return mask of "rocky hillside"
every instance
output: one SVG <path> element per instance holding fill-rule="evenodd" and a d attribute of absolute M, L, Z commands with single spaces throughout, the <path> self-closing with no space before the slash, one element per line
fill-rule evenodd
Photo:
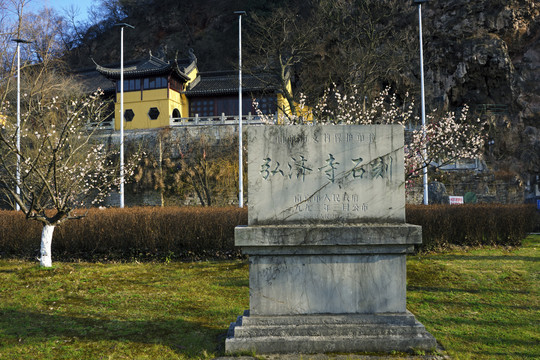
<path fill-rule="evenodd" d="M 540 175 L 540 3 L 536 0 L 446 0 L 430 1 L 423 6 L 424 45 L 427 103 L 430 109 L 454 109 L 467 104 L 480 116 L 488 120 L 490 137 L 494 142 L 487 151 L 488 159 L 495 169 L 517 174 L 525 181 L 532 176 Z M 138 0 L 128 2 L 127 17 L 123 20 L 136 27 L 125 31 L 126 58 L 142 56 L 150 50 L 155 54 L 160 51 L 169 57 L 186 56 L 188 48 L 193 48 L 199 60 L 199 67 L 204 70 L 231 69 L 237 61 L 237 18 L 233 11 L 240 9 L 263 16 L 270 14 L 273 7 L 300 4 L 301 16 L 310 16 L 312 2 L 285 0 L 270 2 L 255 0 L 187 0 L 183 1 L 161 0 Z M 82 45 L 68 56 L 73 68 L 90 64 L 90 57 L 101 63 L 116 62 L 119 57 L 119 30 L 99 24 L 90 29 Z M 403 16 L 394 16 L 393 24 L 397 29 L 417 34 L 417 12 L 415 7 L 391 0 L 377 0 L 397 5 Z M 403 72 L 409 84 L 418 85 L 417 56 L 411 60 L 411 69 Z M 369 3 L 368 0 L 351 0 L 352 4 Z M 390 79 L 380 78 L 380 84 L 393 83 Z"/>
<path fill-rule="evenodd" d="M 495 142 L 489 152 L 496 167 L 521 174 L 526 181 L 527 174 L 539 174 L 540 166 L 540 2 L 533 0 L 498 0 L 480 1 L 449 0 L 430 3 L 424 7 L 426 70 L 427 88 L 432 98 L 429 103 L 447 108 L 453 108 L 467 103 L 482 116 L 490 120 L 490 134 Z"/>

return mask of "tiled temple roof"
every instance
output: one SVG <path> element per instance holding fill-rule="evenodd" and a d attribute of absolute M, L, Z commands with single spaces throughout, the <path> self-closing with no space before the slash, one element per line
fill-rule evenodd
<path fill-rule="evenodd" d="M 185 72 L 188 71 L 194 66 L 194 60 L 190 59 L 186 59 L 176 60 L 172 62 L 167 62 L 150 54 L 148 59 L 137 60 L 124 63 L 124 78 L 128 79 L 130 78 L 151 76 L 166 75 L 172 72 L 177 74 L 181 78 L 187 81 L 189 78 Z M 120 79 L 120 65 L 118 64 L 113 67 L 107 67 L 96 64 L 96 70 L 103 75 L 111 79 Z"/>
<path fill-rule="evenodd" d="M 83 90 L 87 93 L 92 93 L 99 89 L 103 90 L 106 93 L 115 93 L 115 86 L 114 82 L 103 76 L 101 73 L 97 72 L 95 67 L 91 67 L 93 68 L 79 69 L 74 71 L 73 73 L 76 79 L 82 84 Z"/>
<path fill-rule="evenodd" d="M 198 77 L 191 83 L 185 92 L 187 96 L 206 95 L 213 95 L 236 94 L 238 91 L 238 72 L 232 71 L 223 71 L 221 72 L 207 72 L 199 73 Z M 257 76 L 246 74 L 242 74 L 242 88 L 243 92 L 275 91 L 276 89 L 274 85 L 275 83 L 270 75 L 263 75 Z"/>

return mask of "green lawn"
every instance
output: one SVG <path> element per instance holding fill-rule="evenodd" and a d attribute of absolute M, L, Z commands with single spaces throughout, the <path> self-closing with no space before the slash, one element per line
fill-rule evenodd
<path fill-rule="evenodd" d="M 479 249 L 465 252 L 461 251 L 410 257 L 407 263 L 408 269 L 408 307 L 448 351 L 451 356 L 457 359 L 540 359 L 540 291 L 539 287 L 540 263 L 538 248 L 540 244 L 540 236 L 536 235 L 526 239 L 523 247 L 510 251 L 502 249 Z"/>
<path fill-rule="evenodd" d="M 0 359 L 180 359 L 209 358 L 222 355 L 225 332 L 231 322 L 248 307 L 248 268 L 244 261 L 184 263 L 138 263 L 118 264 L 56 263 L 52 270 L 39 269 L 35 263 L 0 259 Z M 408 261 L 408 307 L 455 359 L 475 359 L 540 358 L 539 312 L 540 308 L 538 281 L 540 270 L 538 252 L 540 235 L 528 239 L 522 248 L 509 251 L 502 249 L 483 249 L 466 252 L 454 251 L 442 254 L 411 256 Z"/>

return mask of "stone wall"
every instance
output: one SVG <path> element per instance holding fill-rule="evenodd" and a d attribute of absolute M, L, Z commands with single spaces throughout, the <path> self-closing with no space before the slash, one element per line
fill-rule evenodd
<path fill-rule="evenodd" d="M 430 181 L 438 181 L 445 184 L 447 195 L 464 196 L 468 191 L 476 194 L 478 202 L 485 203 L 523 203 L 525 199 L 525 189 L 520 180 L 511 174 L 502 171 L 494 172 L 487 171 L 478 173 L 473 171 L 438 171 L 434 174 L 430 174 Z M 140 146 L 147 153 L 158 156 L 158 137 L 166 132 L 168 133 L 162 146 L 167 149 L 183 142 L 203 136 L 213 139 L 219 144 L 219 139 L 237 135 L 237 126 L 227 125 L 223 126 L 213 125 L 214 126 L 177 127 L 152 130 L 143 130 L 125 131 L 126 148 L 133 148 Z M 161 204 L 161 193 L 153 189 L 145 189 L 134 192 L 127 186 L 125 202 L 129 206 L 156 206 Z M 406 188 L 406 202 L 410 204 L 421 204 L 423 200 L 423 190 L 421 186 Z M 199 205 L 197 197 L 193 194 L 182 199 L 178 197 L 166 197 L 164 201 L 165 205 Z M 100 135 L 103 141 L 113 146 L 119 146 L 119 133 L 106 132 Z M 114 193 L 105 205 L 112 206 L 118 203 L 118 195 Z M 238 198 L 232 197 L 223 201 L 229 204 L 238 204 Z M 247 144 L 248 139 L 245 135 L 243 141 Z"/>
<path fill-rule="evenodd" d="M 238 125 L 226 125 L 216 124 L 207 126 L 188 126 L 168 127 L 156 129 L 148 129 L 128 130 L 124 131 L 124 140 L 126 149 L 134 149 L 139 148 L 147 154 L 151 154 L 155 156 L 159 155 L 159 147 L 158 140 L 161 136 L 164 140 L 163 146 L 165 150 L 171 151 L 177 155 L 178 150 L 172 148 L 177 148 L 177 144 L 181 144 L 190 139 L 196 139 L 205 136 L 218 142 L 224 138 L 237 135 L 238 130 Z M 105 143 L 111 146 L 119 146 L 120 142 L 120 133 L 117 131 L 110 131 L 106 130 L 99 134 L 98 138 Z"/>
<path fill-rule="evenodd" d="M 161 145 L 162 158 L 164 163 L 169 159 L 178 159 L 184 156 L 189 156 L 190 148 L 195 148 L 197 143 L 201 138 L 205 138 L 215 157 L 230 150 L 230 146 L 227 151 L 226 145 L 237 141 L 238 125 L 223 125 L 215 124 L 210 126 L 187 126 L 169 127 L 157 129 L 142 129 L 125 131 L 124 139 L 126 159 L 136 151 L 143 152 L 150 161 L 144 167 L 143 171 L 148 172 L 156 171 L 155 165 L 159 162 Z M 137 183 L 133 181 L 125 183 L 125 206 L 158 206 L 162 204 L 169 206 L 200 205 L 200 202 L 195 192 L 191 193 L 183 193 L 182 196 L 164 193 L 163 196 L 156 185 L 144 180 Z M 120 147 L 120 139 L 119 132 L 103 131 L 99 136 L 100 140 L 108 146 L 116 148 Z M 221 205 L 231 205 L 238 204 L 238 199 L 235 191 L 226 198 L 219 198 L 217 202 Z M 117 206 L 119 202 L 119 193 L 114 191 L 102 205 L 107 206 Z M 145 177 L 152 177 L 153 175 L 146 174 Z"/>

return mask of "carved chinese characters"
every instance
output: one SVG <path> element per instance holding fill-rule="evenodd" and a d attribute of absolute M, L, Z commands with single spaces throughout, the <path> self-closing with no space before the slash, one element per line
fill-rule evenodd
<path fill-rule="evenodd" d="M 351 126 L 257 126 L 248 128 L 248 140 L 250 144 L 248 173 L 249 189 L 249 224 L 338 222 L 351 223 L 371 221 L 378 222 L 404 222 L 404 193 L 403 130 L 398 126 Z"/>

